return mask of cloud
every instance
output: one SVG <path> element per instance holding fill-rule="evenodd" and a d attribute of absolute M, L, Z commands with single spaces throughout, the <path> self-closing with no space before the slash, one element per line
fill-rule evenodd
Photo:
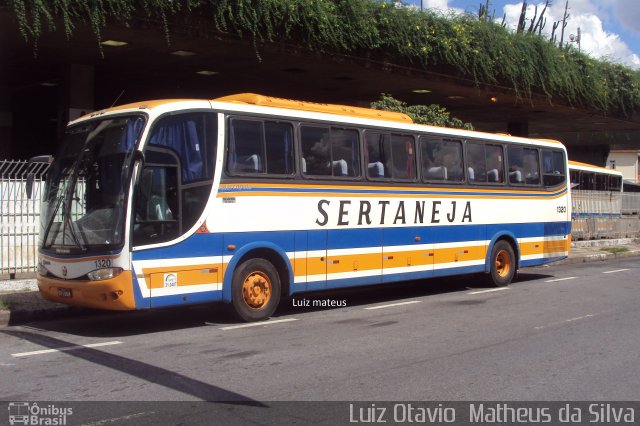
<path fill-rule="evenodd" d="M 437 9 L 444 13 L 449 13 L 454 12 L 452 13 L 461 14 L 465 12 L 461 9 L 452 7 L 448 5 L 449 0 L 422 0 L 422 9 Z"/>
<path fill-rule="evenodd" d="M 640 2 L 637 0 L 617 0 L 613 5 L 613 12 L 616 18 L 628 29 L 633 31 L 640 32 Z"/>
<path fill-rule="evenodd" d="M 570 0 L 569 5 L 567 25 L 564 31 L 563 43 L 570 43 L 572 34 L 575 41 L 580 28 L 580 49 L 595 58 L 607 59 L 613 62 L 621 63 L 636 69 L 640 68 L 640 59 L 618 35 L 604 30 L 601 17 L 607 12 L 603 10 L 602 4 L 596 4 L 590 0 Z M 556 1 L 545 11 L 546 23 L 542 33 L 549 37 L 552 30 L 553 22 L 560 21 L 564 15 L 565 1 Z M 522 3 L 505 5 L 506 23 L 509 28 L 516 29 L 521 9 Z M 534 15 L 535 4 L 529 4 L 527 11 L 528 26 Z M 561 38 L 562 26 L 561 23 L 554 34 L 559 43 Z M 544 2 L 539 2 L 538 7 L 538 14 L 540 14 L 544 6 Z M 634 5 L 633 9 L 639 9 L 636 5 L 637 0 L 629 0 Z M 635 25 L 640 27 L 640 23 L 636 22 Z M 573 45 L 578 48 L 577 43 Z M 627 0 L 619 0 L 623 2 Z"/>

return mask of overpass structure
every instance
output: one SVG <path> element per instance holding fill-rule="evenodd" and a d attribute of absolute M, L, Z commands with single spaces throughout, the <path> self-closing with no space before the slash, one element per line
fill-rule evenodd
<path fill-rule="evenodd" d="M 113 105 L 147 99 L 192 97 L 209 99 L 234 93 L 251 92 L 286 98 L 361 106 L 367 106 L 384 92 L 411 104 L 438 104 L 447 108 L 454 116 L 471 123 L 479 130 L 526 136 L 558 139 L 567 144 L 572 159 L 603 165 L 609 150 L 637 148 L 640 140 L 640 118 L 634 114 L 604 113 L 591 108 L 573 106 L 564 100 L 541 94 L 523 96 L 507 85 L 481 83 L 442 64 L 426 67 L 387 57 L 383 58 L 364 51 L 345 53 L 313 50 L 290 39 L 265 41 L 207 27 L 198 11 L 186 11 L 174 17 L 168 27 L 157 20 L 137 15 L 123 23 L 111 18 L 100 32 L 100 46 L 93 27 L 78 21 L 70 36 L 65 35 L 64 22 L 58 21 L 55 31 L 45 28 L 35 44 L 33 37 L 26 41 L 14 12 L 8 6 L 0 6 L 0 158 L 27 158 L 32 155 L 54 153 L 56 140 L 69 119 L 84 113 Z"/>

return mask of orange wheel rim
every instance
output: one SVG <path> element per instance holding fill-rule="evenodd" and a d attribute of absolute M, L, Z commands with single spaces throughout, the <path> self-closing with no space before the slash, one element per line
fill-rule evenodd
<path fill-rule="evenodd" d="M 510 273 L 511 267 L 511 258 L 506 250 L 502 250 L 497 253 L 495 264 L 496 271 L 500 277 L 506 277 Z"/>
<path fill-rule="evenodd" d="M 259 309 L 265 306 L 270 300 L 272 292 L 272 287 L 268 276 L 261 272 L 253 272 L 247 276 L 243 284 L 242 291 L 243 299 L 248 306 L 255 309 Z"/>

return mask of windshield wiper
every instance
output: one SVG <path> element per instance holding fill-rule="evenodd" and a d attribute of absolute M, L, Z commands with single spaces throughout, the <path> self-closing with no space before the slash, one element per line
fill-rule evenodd
<path fill-rule="evenodd" d="M 50 216 L 50 218 L 44 233 L 42 241 L 43 241 L 43 246 L 47 247 L 47 244 L 46 244 L 48 237 L 50 231 L 54 222 L 55 216 L 65 198 L 63 193 L 58 200 Z M 53 241 L 48 246 L 52 246 L 54 241 L 55 241 L 55 237 Z"/>

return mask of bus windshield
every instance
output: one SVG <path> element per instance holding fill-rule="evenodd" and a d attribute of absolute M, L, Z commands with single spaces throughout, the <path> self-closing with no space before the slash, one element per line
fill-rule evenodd
<path fill-rule="evenodd" d="M 79 253 L 117 249 L 123 245 L 124 236 L 126 196 L 128 191 L 134 150 L 145 123 L 144 116 L 137 115 L 101 119 L 67 128 L 63 142 L 47 176 L 40 233 L 41 247 L 60 253 Z"/>

